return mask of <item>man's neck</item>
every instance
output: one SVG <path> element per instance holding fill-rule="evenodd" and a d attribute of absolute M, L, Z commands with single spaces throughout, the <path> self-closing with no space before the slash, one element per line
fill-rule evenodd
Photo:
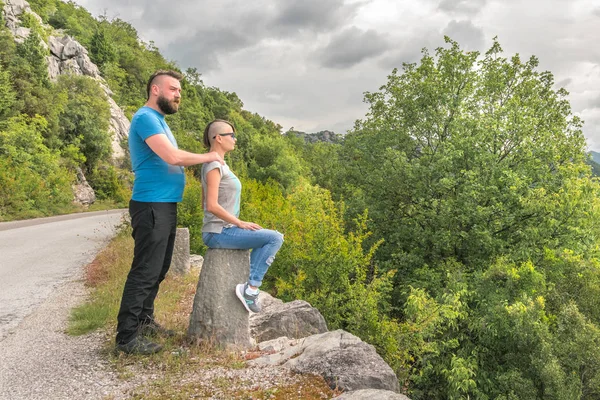
<path fill-rule="evenodd" d="M 158 106 L 155 101 L 150 101 L 150 100 L 145 103 L 145 106 L 151 108 L 156 111 L 160 113 L 161 115 L 165 116 L 165 114 Z"/>

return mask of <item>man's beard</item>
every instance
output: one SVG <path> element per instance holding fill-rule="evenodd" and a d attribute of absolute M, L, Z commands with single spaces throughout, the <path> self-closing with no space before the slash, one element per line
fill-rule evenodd
<path fill-rule="evenodd" d="M 178 103 L 175 103 L 175 101 L 170 101 L 165 98 L 166 97 L 160 96 L 159 95 L 157 102 L 157 104 L 159 108 L 164 114 L 168 115 L 176 113 L 178 110 Z"/>

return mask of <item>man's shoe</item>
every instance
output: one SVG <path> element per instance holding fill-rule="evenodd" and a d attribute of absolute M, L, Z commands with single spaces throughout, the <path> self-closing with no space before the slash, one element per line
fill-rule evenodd
<path fill-rule="evenodd" d="M 153 319 L 144 322 L 140 325 L 139 330 L 139 334 L 143 336 L 153 336 L 172 337 L 176 336 L 175 331 L 165 328 Z"/>
<path fill-rule="evenodd" d="M 117 344 L 116 349 L 125 353 L 129 354 L 148 355 L 156 353 L 162 350 L 163 346 L 159 344 L 150 341 L 142 336 L 137 336 L 129 342 L 125 344 Z"/>
<path fill-rule="evenodd" d="M 246 310 L 250 312 L 257 313 L 261 311 L 260 305 L 258 302 L 258 298 L 259 294 L 251 295 L 246 292 L 248 286 L 248 282 L 244 284 L 240 284 L 236 285 L 236 294 L 246 309 Z"/>

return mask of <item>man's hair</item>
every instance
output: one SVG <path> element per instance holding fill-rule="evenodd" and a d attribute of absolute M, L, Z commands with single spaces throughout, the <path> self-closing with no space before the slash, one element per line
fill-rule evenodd
<path fill-rule="evenodd" d="M 165 75 L 172 77 L 180 81 L 183 79 L 183 75 L 180 73 L 176 71 L 170 70 L 158 70 L 152 74 L 148 81 L 147 86 L 147 99 L 151 98 L 150 97 L 150 93 L 153 82 L 156 78 L 160 76 Z"/>
<path fill-rule="evenodd" d="M 220 119 L 216 119 L 210 122 L 209 122 L 205 128 L 203 138 L 203 143 L 205 147 L 210 149 L 210 142 L 211 136 L 214 136 L 214 134 L 211 130 L 212 125 L 215 123 L 219 122 L 224 123 L 230 126 L 235 134 L 236 130 L 232 123 L 226 120 Z"/>

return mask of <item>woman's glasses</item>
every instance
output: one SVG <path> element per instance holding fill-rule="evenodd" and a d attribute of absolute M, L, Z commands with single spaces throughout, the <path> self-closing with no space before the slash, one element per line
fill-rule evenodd
<path fill-rule="evenodd" d="M 235 139 L 235 133 L 233 132 L 229 132 L 231 133 L 222 133 L 217 135 L 219 136 L 231 136 L 232 139 Z M 214 138 L 213 139 L 217 138 L 216 137 L 216 135 L 212 137 Z"/>

